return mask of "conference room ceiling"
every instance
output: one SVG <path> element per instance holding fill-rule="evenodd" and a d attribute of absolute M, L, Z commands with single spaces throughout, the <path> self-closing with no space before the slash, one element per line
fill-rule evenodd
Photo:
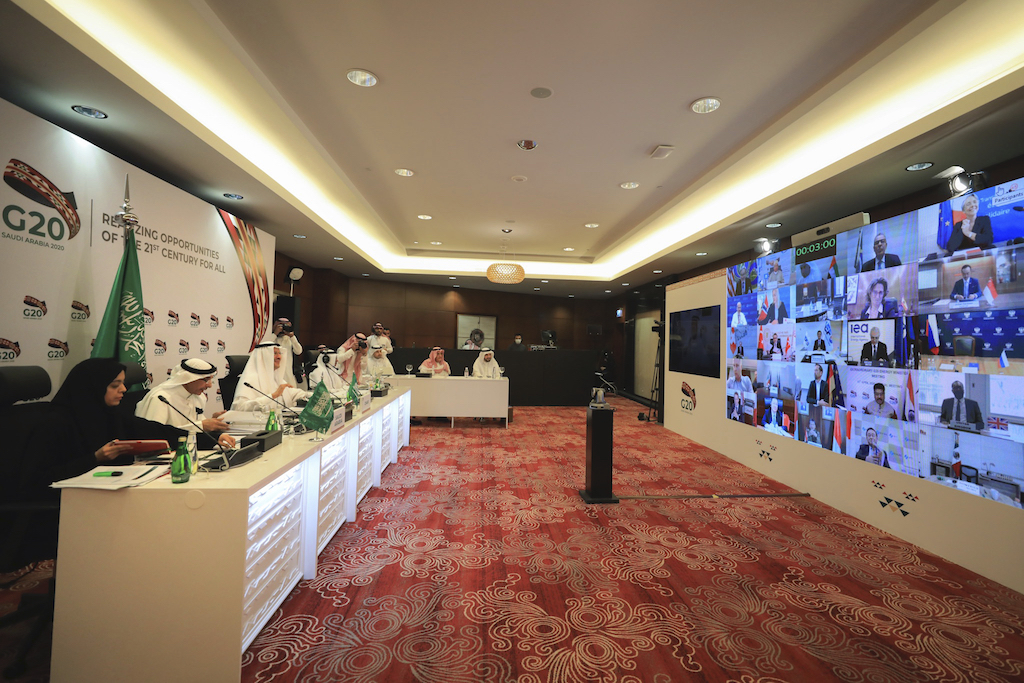
<path fill-rule="evenodd" d="M 935 184 L 934 172 L 957 163 L 973 171 L 1024 153 L 1024 90 L 1014 89 L 893 141 L 850 156 L 832 170 L 791 183 L 707 231 L 663 243 L 660 253 L 643 255 L 611 277 L 544 275 L 544 267 L 593 265 L 626 248 L 687 198 L 721 177 L 779 132 L 796 128 L 801 117 L 961 3 L 952 1 L 814 0 L 687 2 L 676 0 L 529 2 L 283 2 L 272 0 L 211 0 L 186 3 L 301 134 L 340 188 L 348 211 L 373 238 L 419 265 L 443 258 L 498 260 L 504 245 L 509 258 L 535 264 L 520 285 L 504 286 L 442 266 L 388 268 L 356 233 L 325 221 L 272 176 L 247 163 L 167 99 L 157 96 L 57 19 L 48 21 L 54 32 L 31 16 L 48 16 L 44 0 L 0 0 L 0 96 L 275 235 L 279 251 L 312 265 L 362 277 L 580 298 L 605 298 L 663 277 L 748 250 L 756 237 L 791 235 Z M 224 98 L 240 110 L 264 106 L 241 84 Z M 351 68 L 373 71 L 380 83 L 362 89 L 345 79 Z M 723 106 L 712 114 L 693 114 L 690 103 L 706 95 L 720 98 Z M 102 122 L 71 113 L 74 103 L 97 107 L 111 116 Z M 934 162 L 933 170 L 909 174 L 903 168 L 917 161 Z M 659 144 L 674 148 L 664 160 L 649 157 Z M 523 139 L 537 142 L 530 152 L 516 145 Z M 237 203 L 222 197 L 228 191 L 246 197 Z M 550 89 L 550 97 L 534 97 L 535 88 Z M 763 228 L 771 220 L 784 224 L 774 232 Z M 415 171 L 409 178 L 394 174 L 399 167 Z M 635 190 L 618 187 L 629 180 L 640 184 Z"/>

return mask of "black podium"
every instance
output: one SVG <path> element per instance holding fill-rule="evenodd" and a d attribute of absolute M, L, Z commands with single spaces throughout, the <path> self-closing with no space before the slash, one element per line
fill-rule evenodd
<path fill-rule="evenodd" d="M 610 407 L 594 407 L 592 403 L 587 412 L 586 479 L 586 490 L 578 491 L 581 497 L 587 504 L 610 503 L 618 503 L 619 499 L 614 496 L 612 490 L 612 442 L 614 409 Z M 598 404 L 604 406 L 608 404 Z"/>

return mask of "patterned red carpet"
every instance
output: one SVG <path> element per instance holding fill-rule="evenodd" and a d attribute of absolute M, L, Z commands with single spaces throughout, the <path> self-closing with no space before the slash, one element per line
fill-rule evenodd
<path fill-rule="evenodd" d="M 466 420 L 413 427 L 410 445 L 359 507 L 357 519 L 345 525 L 321 556 L 316 581 L 302 582 L 243 657 L 243 682 L 350 681 L 458 683 L 479 681 L 529 683 L 723 681 L 742 683 L 789 681 L 955 681 L 972 682 L 1024 681 L 1024 597 L 808 498 L 767 497 L 730 499 L 623 500 L 620 505 L 586 506 L 576 491 L 584 487 L 585 410 L 581 408 L 517 408 L 512 428 Z M 616 398 L 615 491 L 619 496 L 742 493 L 793 493 L 787 488 L 657 425 L 637 421 L 638 405 Z"/>

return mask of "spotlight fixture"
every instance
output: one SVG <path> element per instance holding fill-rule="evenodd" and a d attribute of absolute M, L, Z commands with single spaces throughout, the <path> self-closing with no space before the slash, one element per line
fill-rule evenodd
<path fill-rule="evenodd" d="M 538 145 L 537 141 L 526 139 L 522 139 L 516 143 L 518 147 L 522 150 L 527 151 L 531 151 L 535 149 Z"/>
<path fill-rule="evenodd" d="M 769 223 L 764 226 L 769 229 L 774 229 L 778 228 L 782 226 L 782 224 L 777 222 L 772 222 L 774 223 Z"/>
<path fill-rule="evenodd" d="M 754 241 L 758 242 L 757 250 L 761 252 L 765 255 L 772 253 L 773 250 L 779 241 L 765 238 L 759 238 Z"/>
<path fill-rule="evenodd" d="M 363 87 L 371 87 L 377 84 L 378 80 L 374 74 L 368 71 L 361 69 L 353 69 L 348 71 L 346 75 L 348 80 L 355 85 Z"/>
<path fill-rule="evenodd" d="M 913 172 L 924 170 L 933 167 L 933 162 L 919 162 L 910 165 L 905 168 L 906 171 Z"/>
<path fill-rule="evenodd" d="M 291 267 L 286 275 L 286 279 L 292 282 L 297 282 L 303 277 L 304 273 L 303 269 L 298 267 Z"/>
<path fill-rule="evenodd" d="M 641 185 L 637 182 L 633 181 L 628 181 L 619 184 L 619 186 L 623 189 L 629 190 L 638 188 Z"/>
<path fill-rule="evenodd" d="M 718 98 L 709 96 L 697 99 L 691 103 L 690 107 L 693 112 L 699 114 L 706 114 L 711 113 L 719 109 L 722 103 Z"/>
<path fill-rule="evenodd" d="M 941 178 L 946 180 L 951 194 L 951 199 L 983 188 L 984 171 L 968 172 L 961 166 L 952 166 L 933 177 L 937 178 Z"/>
<path fill-rule="evenodd" d="M 72 105 L 72 110 L 80 115 L 99 120 L 107 119 L 108 115 L 104 112 L 98 109 L 82 105 Z"/>
<path fill-rule="evenodd" d="M 500 231 L 507 234 L 512 232 L 512 229 L 506 228 L 504 229 L 503 229 Z"/>
<path fill-rule="evenodd" d="M 233 200 L 241 200 L 245 198 L 242 195 L 234 193 L 225 193 L 222 195 L 226 198 Z"/>
<path fill-rule="evenodd" d="M 414 175 L 414 171 L 410 169 L 403 168 L 399 168 L 394 170 L 394 174 L 404 177 L 409 177 Z"/>

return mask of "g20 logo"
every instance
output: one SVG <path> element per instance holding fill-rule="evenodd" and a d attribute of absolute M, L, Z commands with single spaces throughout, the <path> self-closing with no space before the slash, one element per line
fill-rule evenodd
<path fill-rule="evenodd" d="M 12 204 L 3 208 L 2 219 L 7 228 L 16 232 L 23 232 L 27 230 L 27 234 L 42 238 L 48 238 L 54 241 L 60 241 L 66 236 L 67 232 L 65 224 L 59 216 L 53 216 L 48 219 L 42 214 L 36 211 L 25 212 L 25 208 Z"/>

